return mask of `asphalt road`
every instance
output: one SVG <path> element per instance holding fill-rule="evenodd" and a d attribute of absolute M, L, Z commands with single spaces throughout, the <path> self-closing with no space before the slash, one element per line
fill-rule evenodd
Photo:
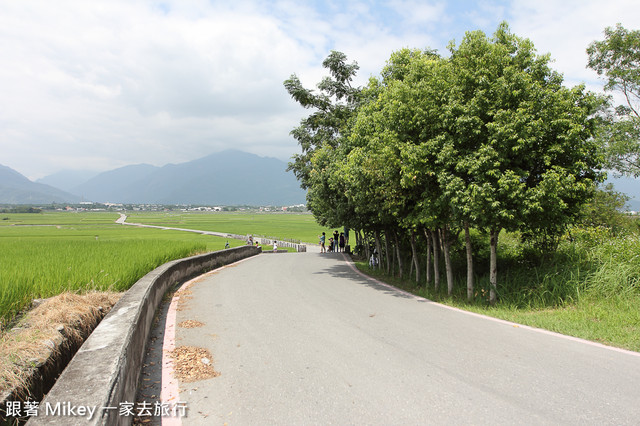
<path fill-rule="evenodd" d="M 195 319 L 206 325 L 196 328 L 176 328 L 176 346 L 191 345 L 209 349 L 219 377 L 180 385 L 180 399 L 189 406 L 184 425 L 200 425 L 413 424 L 640 424 L 640 354 L 619 351 L 450 309 L 381 285 L 354 272 L 340 254 L 299 253 L 295 254 L 263 254 L 223 269 L 190 286 L 191 296 L 177 313 L 176 322 Z"/>

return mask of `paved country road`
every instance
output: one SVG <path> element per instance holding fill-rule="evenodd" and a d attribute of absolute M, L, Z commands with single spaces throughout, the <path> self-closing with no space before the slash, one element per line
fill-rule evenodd
<path fill-rule="evenodd" d="M 175 328 L 176 346 L 191 345 L 209 349 L 219 377 L 180 385 L 179 399 L 188 404 L 188 416 L 181 421 L 186 425 L 427 424 L 640 424 L 640 354 L 611 349 L 450 309 L 381 285 L 356 273 L 341 254 L 263 254 L 222 269 L 189 286 L 192 294 L 177 313 L 176 323 L 192 319 L 206 324 L 197 328 Z"/>

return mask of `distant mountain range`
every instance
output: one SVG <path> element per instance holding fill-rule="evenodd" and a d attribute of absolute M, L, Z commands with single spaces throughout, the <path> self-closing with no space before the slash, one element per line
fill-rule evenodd
<path fill-rule="evenodd" d="M 81 202 L 81 197 L 72 194 L 42 183 L 36 183 L 31 181 L 23 175 L 8 167 L 0 165 L 0 203 L 9 204 L 39 204 Z"/>
<path fill-rule="evenodd" d="M 305 203 L 305 194 L 292 173 L 286 172 L 287 164 L 283 161 L 234 150 L 228 150 L 189 162 L 158 167 L 146 164 L 131 165 L 98 174 L 90 171 L 63 171 L 32 182 L 24 176 L 8 167 L 0 165 L 0 204 L 30 204 L 73 203 L 84 201 L 124 203 L 176 204 L 231 205 L 289 205 Z M 628 204 L 631 211 L 640 211 L 640 179 L 610 177 L 607 181 L 614 184 L 615 189 L 632 197 Z"/>
<path fill-rule="evenodd" d="M 40 183 L 52 186 L 67 192 L 70 192 L 81 183 L 83 183 L 98 175 L 100 172 L 87 171 L 63 170 L 35 181 L 36 183 Z"/>
<path fill-rule="evenodd" d="M 55 202 L 73 202 L 84 201 L 123 203 L 228 205 L 289 205 L 305 203 L 305 193 L 292 173 L 286 171 L 287 163 L 278 159 L 263 157 L 235 150 L 228 150 L 189 162 L 158 167 L 146 164 L 132 165 L 97 174 L 89 172 L 60 172 L 32 182 L 17 172 L 4 166 L 0 166 L 0 203 L 19 204 L 45 204 Z"/>

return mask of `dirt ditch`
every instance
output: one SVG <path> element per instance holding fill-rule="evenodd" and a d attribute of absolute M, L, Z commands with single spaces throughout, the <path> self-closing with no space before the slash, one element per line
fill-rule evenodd
<path fill-rule="evenodd" d="M 13 328 L 2 332 L 0 339 L 0 424 L 19 423 L 21 419 L 6 415 L 7 402 L 14 403 L 18 401 L 23 405 L 25 401 L 40 401 L 53 385 L 58 377 L 85 340 L 119 299 L 122 293 L 106 292 L 92 292 L 85 294 L 64 293 L 48 299 L 34 301 L 32 308 L 21 317 Z"/>

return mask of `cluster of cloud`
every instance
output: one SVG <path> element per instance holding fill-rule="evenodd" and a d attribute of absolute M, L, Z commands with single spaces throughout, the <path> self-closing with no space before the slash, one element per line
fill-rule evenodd
<path fill-rule="evenodd" d="M 366 84 L 367 77 L 378 74 L 392 51 L 405 47 L 433 47 L 444 53 L 449 40 L 461 40 L 466 30 L 481 29 L 490 34 L 502 20 L 508 20 L 514 33 L 532 40 L 540 52 L 550 52 L 571 85 L 584 81 L 598 89 L 595 73 L 585 69 L 587 44 L 602 37 L 603 29 L 620 21 L 629 28 L 640 28 L 633 0 L 612 0 L 605 5 L 598 0 L 536 1 L 439 1 L 391 0 L 382 2 L 336 0 L 308 2 L 251 0 L 230 2 L 215 0 L 95 0 L 90 2 L 29 0 L 0 3 L 0 97 L 0 162 L 34 179 L 62 169 L 106 170 L 133 163 L 167 164 L 192 160 L 226 148 L 236 148 L 262 155 L 286 159 L 300 150 L 288 133 L 307 112 L 290 100 L 281 83 L 294 72 L 310 88 L 325 74 L 320 63 L 332 49 L 341 51 L 361 66 L 358 84 Z"/>

